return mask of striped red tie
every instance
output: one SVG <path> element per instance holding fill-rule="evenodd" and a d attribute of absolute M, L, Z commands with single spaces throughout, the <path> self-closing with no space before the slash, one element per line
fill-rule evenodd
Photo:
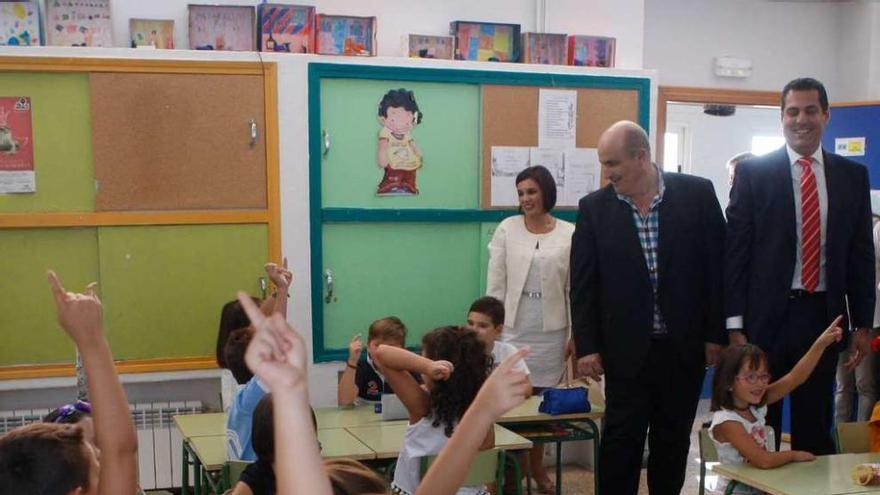
<path fill-rule="evenodd" d="M 811 293 L 818 287 L 820 252 L 820 211 L 816 179 L 811 167 L 812 159 L 808 157 L 801 157 L 797 162 L 803 169 L 800 182 L 801 200 L 801 211 L 802 269 L 801 278 L 804 289 Z"/>

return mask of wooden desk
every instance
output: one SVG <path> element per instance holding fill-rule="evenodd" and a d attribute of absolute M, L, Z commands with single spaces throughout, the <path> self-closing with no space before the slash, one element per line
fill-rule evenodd
<path fill-rule="evenodd" d="M 397 457 L 403 442 L 407 426 L 407 422 L 390 424 L 382 424 L 378 426 L 356 426 L 345 429 L 376 453 L 376 459 L 391 459 Z M 531 448 L 533 442 L 499 425 L 495 425 L 495 447 L 506 450 L 518 450 Z"/>
<path fill-rule="evenodd" d="M 173 415 L 173 421 L 175 425 L 180 431 L 184 438 L 189 438 L 201 436 L 205 436 L 226 435 L 226 423 L 227 417 L 226 413 L 205 413 L 207 414 Z"/>
<path fill-rule="evenodd" d="M 591 412 L 567 414 L 553 416 L 539 411 L 539 406 L 543 399 L 539 396 L 533 396 L 500 418 L 497 423 L 502 425 L 522 435 L 536 443 L 556 443 L 556 495 L 561 495 L 562 485 L 561 479 L 562 475 L 561 465 L 562 449 L 562 443 L 568 441 L 593 440 L 594 482 L 594 491 L 598 494 L 598 464 L 600 433 L 595 421 L 602 418 L 605 408 L 591 403 Z"/>
<path fill-rule="evenodd" d="M 315 413 L 319 429 L 338 428 L 386 424 L 406 424 L 407 420 L 386 421 L 382 421 L 380 412 L 375 414 L 373 404 L 367 404 L 351 407 L 340 407 L 316 408 Z"/>
<path fill-rule="evenodd" d="M 851 478 L 851 470 L 857 464 L 869 462 L 880 462 L 880 453 L 870 453 L 866 454 L 840 454 L 824 456 L 818 456 L 816 460 L 811 462 L 795 462 L 773 469 L 760 469 L 744 464 L 718 464 L 712 467 L 713 472 L 725 477 L 736 480 L 774 495 L 837 495 L 861 493 L 880 493 L 880 486 L 867 487 L 856 484 Z"/>
<path fill-rule="evenodd" d="M 322 447 L 321 454 L 324 459 L 347 458 L 358 460 L 370 460 L 376 458 L 376 453 L 351 433 L 343 428 L 335 428 L 331 429 L 318 429 L 317 436 Z"/>

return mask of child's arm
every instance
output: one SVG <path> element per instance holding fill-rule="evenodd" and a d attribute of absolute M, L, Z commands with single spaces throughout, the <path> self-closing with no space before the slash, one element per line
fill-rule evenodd
<path fill-rule="evenodd" d="M 286 320 L 289 292 L 289 288 L 293 279 L 293 275 L 287 268 L 287 258 L 284 258 L 283 263 L 281 267 L 274 263 L 266 263 L 265 268 L 267 274 L 275 286 L 276 290 L 275 294 L 271 298 L 272 302 L 270 309 L 270 313 L 263 313 L 268 315 L 274 312 L 280 313 Z"/>
<path fill-rule="evenodd" d="M 377 158 L 377 164 L 380 169 L 386 169 L 390 164 L 388 157 L 388 139 L 383 138 L 379 138 L 378 142 L 376 160 Z"/>
<path fill-rule="evenodd" d="M 91 400 L 97 446 L 102 454 L 97 494 L 137 494 L 137 435 L 124 391 L 115 372 L 112 356 L 103 332 L 101 303 L 94 291 L 95 283 L 88 285 L 85 294 L 66 292 L 54 271 L 49 271 L 48 276 L 55 300 L 59 323 L 74 342 L 81 355 L 88 380 L 89 396 Z"/>
<path fill-rule="evenodd" d="M 839 326 L 842 321 L 842 315 L 836 318 L 831 324 L 816 340 L 807 352 L 798 362 L 790 372 L 778 380 L 769 385 L 767 391 L 767 404 L 772 404 L 780 400 L 804 382 L 814 370 L 826 348 L 833 343 L 842 340 L 842 330 Z"/>
<path fill-rule="evenodd" d="M 529 348 L 523 348 L 510 356 L 487 378 L 474 400 L 461 419 L 452 436 L 420 483 L 416 495 L 450 495 L 455 494 L 463 482 L 480 446 L 481 441 L 493 432 L 494 422 L 505 413 L 528 398 L 526 374 L 513 369 L 513 365 L 529 352 Z"/>
<path fill-rule="evenodd" d="M 433 361 L 398 347 L 386 345 L 379 345 L 373 357 L 397 395 L 408 410 L 410 423 L 415 423 L 428 414 L 430 407 L 430 398 L 420 386 L 410 372 L 419 373 L 429 376 L 435 380 L 446 380 L 453 371 L 453 364 L 447 361 Z"/>
<path fill-rule="evenodd" d="M 780 466 L 796 461 L 810 461 L 815 459 L 814 455 L 805 451 L 791 451 L 769 452 L 760 446 L 745 430 L 742 424 L 736 421 L 726 421 L 717 425 L 713 429 L 713 435 L 718 442 L 731 443 L 749 464 L 761 469 L 768 469 Z"/>
<path fill-rule="evenodd" d="M 243 482 L 239 481 L 235 485 L 233 490 L 229 495 L 253 495 L 253 492 L 247 484 Z"/>
<path fill-rule="evenodd" d="M 307 376 L 308 361 L 304 341 L 288 324 L 280 314 L 274 314 L 266 319 L 245 293 L 239 293 L 239 300 L 257 330 L 244 358 L 249 367 L 259 379 L 268 385 L 273 394 L 275 445 L 275 469 L 278 495 L 333 495 L 329 479 L 325 473 L 308 401 Z"/>
<path fill-rule="evenodd" d="M 358 389 L 356 383 L 356 371 L 362 349 L 362 345 L 360 339 L 360 335 L 354 335 L 350 341 L 349 346 L 349 354 L 346 363 L 346 367 L 339 382 L 337 397 L 339 406 L 347 406 L 353 404 L 358 394 Z"/>

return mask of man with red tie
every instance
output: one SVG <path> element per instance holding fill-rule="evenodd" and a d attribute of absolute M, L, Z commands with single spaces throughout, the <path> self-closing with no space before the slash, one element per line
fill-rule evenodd
<path fill-rule="evenodd" d="M 807 77 L 790 81 L 782 91 L 782 122 L 786 143 L 784 148 L 738 164 L 727 213 L 725 276 L 725 311 L 731 344 L 750 341 L 767 351 L 772 380 L 780 378 L 790 370 L 818 336 L 837 315 L 844 314 L 852 331 L 848 336 L 849 353 L 845 366 L 852 370 L 870 350 L 868 333 L 873 321 L 874 299 L 874 259 L 868 173 L 865 166 L 821 149 L 822 132 L 830 117 L 826 90 L 819 81 Z M 791 394 L 791 425 L 792 449 L 809 451 L 817 455 L 834 453 L 831 437 L 833 391 L 839 347 L 827 349 L 812 376 Z M 780 433 L 781 402 L 769 408 L 767 422 Z"/>

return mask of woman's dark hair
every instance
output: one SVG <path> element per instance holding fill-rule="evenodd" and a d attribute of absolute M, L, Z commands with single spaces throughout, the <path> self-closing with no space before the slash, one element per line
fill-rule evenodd
<path fill-rule="evenodd" d="M 721 409 L 735 409 L 732 389 L 736 378 L 744 364 L 748 364 L 748 370 L 758 370 L 762 363 L 766 364 L 767 360 L 764 352 L 754 344 L 745 344 L 731 345 L 722 351 L 714 373 L 712 385 L 711 411 L 717 411 Z M 766 405 L 766 392 L 758 406 Z"/>
<path fill-rule="evenodd" d="M 433 330 L 423 337 L 422 344 L 425 357 L 432 360 L 446 360 L 453 364 L 454 370 L 448 380 L 436 381 L 430 393 L 432 425 L 436 427 L 443 424 L 446 437 L 452 436 L 454 426 L 464 414 L 487 377 L 491 367 L 491 356 L 487 355 L 484 344 L 473 330 L 460 326 L 445 326 Z"/>
<path fill-rule="evenodd" d="M 531 179 L 535 181 L 541 191 L 543 200 L 543 207 L 546 212 L 550 212 L 555 206 L 557 198 L 557 190 L 556 183 L 552 175 L 546 167 L 539 165 L 528 167 L 520 172 L 516 177 L 515 184 L 518 184 L 524 180 Z"/>
<path fill-rule="evenodd" d="M 240 303 L 236 300 L 224 304 L 221 313 L 218 335 L 216 346 L 216 359 L 219 367 L 224 369 L 228 368 L 225 355 L 225 347 L 230 334 L 235 330 L 240 328 L 249 326 L 250 322 Z M 260 304 L 259 299 L 251 297 L 256 304 Z"/>
<path fill-rule="evenodd" d="M 378 117 L 387 117 L 388 108 L 394 107 L 401 108 L 413 113 L 415 117 L 415 124 L 421 123 L 423 115 L 419 108 L 412 91 L 401 88 L 400 89 L 392 90 L 385 94 L 379 104 L 378 113 Z"/>
<path fill-rule="evenodd" d="M 89 490 L 90 459 L 86 455 L 85 441 L 82 428 L 78 425 L 46 423 L 33 423 L 10 431 L 0 438 L 0 493 L 9 494 L 66 494 L 79 487 Z"/>
<path fill-rule="evenodd" d="M 324 468 L 330 480 L 334 495 L 385 494 L 388 490 L 387 484 L 376 472 L 357 461 L 343 458 L 324 461 Z"/>

